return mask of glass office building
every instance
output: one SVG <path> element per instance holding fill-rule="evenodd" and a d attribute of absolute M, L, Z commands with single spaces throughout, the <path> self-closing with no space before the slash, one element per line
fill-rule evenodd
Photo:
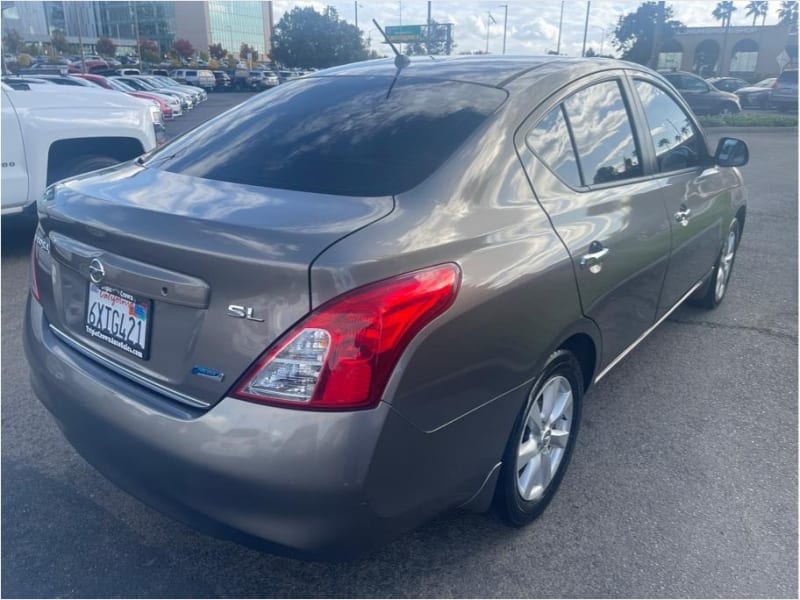
<path fill-rule="evenodd" d="M 251 47 L 257 50 L 261 58 L 268 49 L 269 40 L 265 38 L 265 32 L 269 27 L 269 23 L 265 24 L 264 3 L 256 1 L 207 0 L 208 8 L 209 24 L 212 43 L 221 43 L 224 49 L 237 54 L 242 43 L 246 43 Z"/>
<path fill-rule="evenodd" d="M 102 1 L 96 3 L 103 36 L 110 38 L 119 46 L 126 46 L 136 39 L 138 26 L 138 37 L 155 41 L 158 45 L 162 55 L 174 44 L 176 37 L 176 22 L 173 2 L 165 1 L 132 0 L 128 1 Z"/>

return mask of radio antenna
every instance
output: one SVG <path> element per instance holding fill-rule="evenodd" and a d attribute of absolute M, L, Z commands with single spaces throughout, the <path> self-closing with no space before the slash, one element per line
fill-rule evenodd
<path fill-rule="evenodd" d="M 408 57 L 400 53 L 389 38 L 385 32 L 380 26 L 377 21 L 373 18 L 372 20 L 374 24 L 386 41 L 390 46 L 395 54 L 395 59 L 394 61 L 395 65 L 399 70 L 409 65 L 411 61 Z"/>

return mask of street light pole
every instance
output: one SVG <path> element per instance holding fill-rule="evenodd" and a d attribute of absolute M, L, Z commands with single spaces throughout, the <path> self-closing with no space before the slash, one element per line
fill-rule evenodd
<path fill-rule="evenodd" d="M 502 55 L 503 53 L 505 56 L 506 50 L 507 24 L 508 12 L 508 6 L 506 3 L 505 5 L 501 5 L 504 9 L 504 19 L 503 38 Z"/>
<path fill-rule="evenodd" d="M 565 2 L 562 0 L 561 5 L 560 17 L 559 24 L 556 54 L 560 56 L 560 51 L 562 32 L 563 21 L 564 7 Z"/>
<path fill-rule="evenodd" d="M 581 57 L 585 57 L 587 39 L 590 9 L 591 2 L 587 0 L 587 5 L 585 23 L 583 42 L 582 53 Z"/>
<path fill-rule="evenodd" d="M 358 2 L 357 0 L 354 2 L 355 16 L 355 25 L 358 30 Z"/>
<path fill-rule="evenodd" d="M 491 12 L 487 11 L 487 27 L 486 48 L 485 53 L 488 54 L 489 49 L 490 29 L 491 23 L 496 23 L 496 21 L 491 14 Z"/>

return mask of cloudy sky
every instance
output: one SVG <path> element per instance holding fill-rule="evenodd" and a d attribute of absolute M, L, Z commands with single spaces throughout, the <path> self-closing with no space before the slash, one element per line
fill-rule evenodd
<path fill-rule="evenodd" d="M 561 0 L 485 0 L 439 1 L 432 2 L 432 18 L 439 22 L 454 23 L 455 52 L 486 50 L 488 11 L 497 22 L 489 29 L 489 52 L 500 53 L 502 49 L 504 4 L 508 6 L 507 53 L 540 54 L 556 47 Z M 422 0 L 386 1 L 361 0 L 358 4 L 358 23 L 371 47 L 384 54 L 388 52 L 386 45 L 380 43 L 382 37 L 370 22 L 374 17 L 382 26 L 395 25 L 402 24 L 425 24 L 427 16 L 427 2 Z M 604 53 L 612 53 L 611 34 L 619 16 L 634 11 L 641 2 L 627 1 L 594 0 L 591 4 L 587 46 L 599 51 L 605 33 L 602 49 Z M 564 11 L 561 52 L 580 56 L 587 3 L 583 1 L 566 0 Z M 717 2 L 706 0 L 679 0 L 667 3 L 674 7 L 676 17 L 689 26 L 712 26 L 718 24 L 710 15 Z M 341 18 L 354 23 L 354 2 L 294 1 L 277 1 L 273 3 L 275 24 L 285 12 L 295 6 L 313 6 L 320 11 L 329 4 L 336 8 Z M 745 1 L 738 1 L 731 25 L 752 25 L 752 19 L 745 16 Z M 766 24 L 778 23 L 777 13 L 780 1 L 774 0 L 769 2 L 770 10 Z"/>

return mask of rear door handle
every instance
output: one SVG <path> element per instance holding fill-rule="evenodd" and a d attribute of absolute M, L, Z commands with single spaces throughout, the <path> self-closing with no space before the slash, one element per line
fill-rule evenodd
<path fill-rule="evenodd" d="M 580 258 L 579 263 L 581 269 L 588 269 L 590 273 L 595 274 L 599 273 L 602 270 L 604 261 L 609 252 L 609 249 L 602 246 L 603 245 L 596 241 L 589 246 L 589 253 L 585 254 Z"/>
<path fill-rule="evenodd" d="M 676 222 L 685 227 L 688 225 L 690 214 L 691 216 L 691 210 L 683 204 L 679 211 L 674 214 L 674 218 Z"/>

